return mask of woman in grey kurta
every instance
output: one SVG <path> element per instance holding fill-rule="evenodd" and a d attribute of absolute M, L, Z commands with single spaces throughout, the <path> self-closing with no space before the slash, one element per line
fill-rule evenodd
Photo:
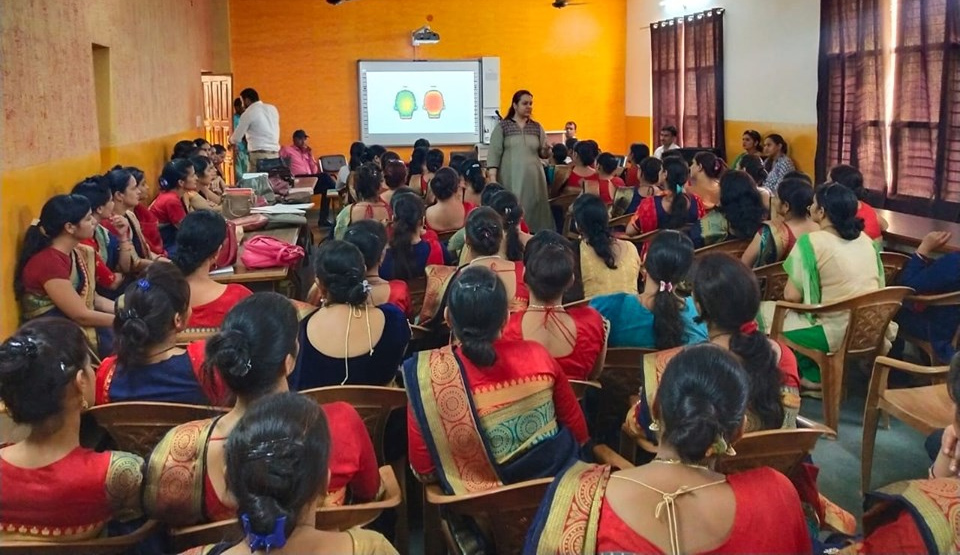
<path fill-rule="evenodd" d="M 541 160 L 549 156 L 550 150 L 544 129 L 539 123 L 531 119 L 533 98 L 530 92 L 522 90 L 515 93 L 507 116 L 493 130 L 487 159 L 488 173 L 491 180 L 501 183 L 518 197 L 524 210 L 524 217 L 532 233 L 555 227 L 548 204 L 548 192 L 545 174 Z"/>

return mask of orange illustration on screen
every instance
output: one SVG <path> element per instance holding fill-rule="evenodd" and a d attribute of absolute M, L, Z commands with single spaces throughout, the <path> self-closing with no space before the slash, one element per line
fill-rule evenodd
<path fill-rule="evenodd" d="M 445 104 L 443 94 L 438 90 L 434 89 L 425 93 L 423 100 L 423 109 L 427 112 L 429 119 L 436 119 L 440 118 L 441 114 L 445 107 Z"/>

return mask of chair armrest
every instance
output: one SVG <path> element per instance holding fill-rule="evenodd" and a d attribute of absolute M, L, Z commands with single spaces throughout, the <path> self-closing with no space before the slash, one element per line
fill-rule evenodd
<path fill-rule="evenodd" d="M 949 370 L 949 366 L 922 366 L 884 356 L 878 356 L 875 362 L 875 368 L 879 366 L 884 366 L 890 369 L 895 369 L 916 375 L 931 376 L 937 376 L 946 375 Z"/>
<path fill-rule="evenodd" d="M 939 294 L 923 295 L 910 295 L 905 298 L 905 302 L 913 302 L 928 306 L 951 306 L 960 305 L 960 291 Z"/>
<path fill-rule="evenodd" d="M 598 444 L 593 447 L 593 453 L 597 460 L 603 464 L 610 465 L 620 470 L 632 468 L 635 466 L 607 445 L 603 444 Z"/>
<path fill-rule="evenodd" d="M 822 434 L 831 439 L 837 439 L 837 432 L 829 427 L 825 425 L 798 415 L 797 418 L 797 427 L 803 429 L 808 429 L 820 431 Z"/>

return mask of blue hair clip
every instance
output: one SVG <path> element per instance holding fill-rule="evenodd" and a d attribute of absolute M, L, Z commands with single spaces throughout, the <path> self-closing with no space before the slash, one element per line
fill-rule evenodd
<path fill-rule="evenodd" d="M 262 549 L 269 553 L 270 549 L 278 549 L 285 546 L 287 540 L 285 533 L 286 516 L 281 516 L 276 519 L 273 531 L 269 534 L 257 534 L 252 532 L 248 514 L 242 514 L 241 519 L 242 527 L 247 538 L 248 545 L 253 553 Z"/>
<path fill-rule="evenodd" d="M 148 280 L 142 278 L 137 281 L 137 285 L 139 289 L 145 291 L 149 289 L 150 288 L 150 284 Z"/>

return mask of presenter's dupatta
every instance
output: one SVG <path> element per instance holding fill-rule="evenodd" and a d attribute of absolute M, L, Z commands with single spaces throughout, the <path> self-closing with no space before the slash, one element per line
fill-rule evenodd
<path fill-rule="evenodd" d="M 480 430 L 479 418 L 465 378 L 464 369 L 449 347 L 419 353 L 413 373 L 405 366 L 405 382 L 412 407 L 424 439 L 436 464 L 438 477 L 446 493 L 456 495 L 489 490 L 503 485 L 493 461 L 492 452 Z"/>

